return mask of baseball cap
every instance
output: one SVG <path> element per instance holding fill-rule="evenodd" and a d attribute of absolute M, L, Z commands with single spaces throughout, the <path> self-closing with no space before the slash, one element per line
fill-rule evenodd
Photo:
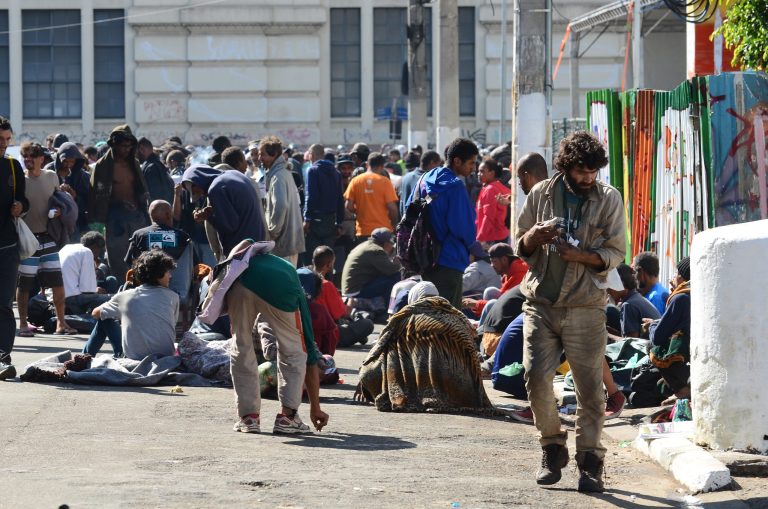
<path fill-rule="evenodd" d="M 395 241 L 393 233 L 388 229 L 384 227 L 380 227 L 372 231 L 370 238 L 376 242 L 382 244 L 388 242 L 394 244 Z"/>

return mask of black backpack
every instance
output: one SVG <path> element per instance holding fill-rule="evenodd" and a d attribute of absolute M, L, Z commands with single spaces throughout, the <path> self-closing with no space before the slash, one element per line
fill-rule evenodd
<path fill-rule="evenodd" d="M 423 176 L 419 180 L 414 191 L 414 198 L 406 209 L 404 216 L 396 228 L 396 253 L 406 271 L 416 274 L 422 274 L 428 270 L 435 267 L 440 253 L 440 245 L 432 228 L 429 211 L 431 202 L 434 198 L 428 197 L 420 198 L 420 187 Z"/>

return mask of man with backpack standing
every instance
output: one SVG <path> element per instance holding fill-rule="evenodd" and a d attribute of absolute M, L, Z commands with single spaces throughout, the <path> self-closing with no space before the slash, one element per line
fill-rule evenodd
<path fill-rule="evenodd" d="M 418 184 L 417 196 L 429 202 L 429 217 L 431 228 L 440 247 L 440 251 L 434 266 L 426 269 L 422 274 L 422 278 L 433 283 L 438 289 L 440 296 L 445 297 L 457 310 L 461 307 L 463 272 L 469 264 L 469 248 L 476 241 L 475 212 L 464 185 L 459 177 L 466 177 L 475 170 L 479 149 L 470 139 L 457 138 L 446 148 L 446 166 L 435 168 L 426 173 Z"/>

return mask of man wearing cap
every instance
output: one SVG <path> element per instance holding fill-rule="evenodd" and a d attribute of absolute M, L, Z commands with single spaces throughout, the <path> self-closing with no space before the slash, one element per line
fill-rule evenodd
<path fill-rule="evenodd" d="M 371 234 L 369 239 L 356 247 L 351 251 L 344 265 L 342 276 L 342 296 L 347 297 L 353 297 L 369 299 L 380 297 L 387 299 L 393 287 L 400 279 L 400 262 L 392 258 L 395 240 L 393 233 L 387 228 L 377 228 Z"/>
<path fill-rule="evenodd" d="M 358 242 L 363 241 L 377 228 L 384 228 L 393 230 L 398 221 L 398 199 L 391 181 L 386 177 L 384 167 L 385 159 L 382 154 L 375 152 L 368 157 L 368 170 L 352 179 L 345 193 L 347 209 L 356 214 L 356 234 Z"/>
<path fill-rule="evenodd" d="M 364 143 L 358 141 L 353 147 L 350 153 L 350 156 L 354 164 L 355 169 L 355 173 L 361 173 L 365 171 L 366 167 L 366 163 L 371 152 L 370 148 Z"/>
<path fill-rule="evenodd" d="M 605 314 L 607 279 L 608 272 L 619 265 L 625 257 L 625 232 L 624 207 L 619 191 L 596 179 L 598 171 L 608 163 L 603 144 L 589 132 L 579 130 L 562 140 L 555 163 L 556 175 L 535 185 L 528 195 L 518 221 L 517 254 L 531 266 L 520 286 L 526 298 L 524 306 L 524 361 L 526 386 L 544 457 L 535 479 L 539 485 L 553 485 L 561 479 L 561 470 L 568 464 L 567 433 L 561 425 L 552 383 L 563 349 L 570 364 L 577 393 L 578 412 L 576 422 L 576 460 L 580 474 L 577 489 L 582 492 L 603 492 L 603 459 L 606 450 L 600 442 L 605 414 L 605 397 L 603 387 L 603 363 L 606 341 Z"/>
<path fill-rule="evenodd" d="M 345 212 L 344 201 L 342 193 L 341 177 L 331 161 L 324 159 L 324 151 L 321 145 L 315 144 L 310 147 L 310 160 L 312 164 L 307 172 L 303 224 L 305 236 L 305 255 L 304 264 L 309 266 L 315 248 L 323 245 L 332 246 L 336 238 L 340 234 Z"/>
<path fill-rule="evenodd" d="M 463 294 L 467 296 L 482 296 L 485 289 L 493 287 L 497 288 L 501 287 L 501 277 L 496 272 L 490 262 L 489 254 L 485 251 L 480 243 L 477 242 L 470 247 L 470 264 L 465 270 L 463 276 Z"/>
<path fill-rule="evenodd" d="M 486 306 L 505 293 L 520 284 L 528 269 L 527 264 L 515 255 L 512 247 L 506 243 L 498 243 L 493 245 L 489 251 L 490 262 L 493 269 L 501 278 L 502 283 L 501 288 L 488 287 L 484 293 L 484 299 L 477 300 L 470 298 L 464 298 L 462 302 L 463 307 L 469 309 L 477 316 L 481 315 Z"/>

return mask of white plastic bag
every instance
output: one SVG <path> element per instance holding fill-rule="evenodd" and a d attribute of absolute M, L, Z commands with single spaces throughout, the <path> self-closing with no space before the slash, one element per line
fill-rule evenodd
<path fill-rule="evenodd" d="M 31 257 L 39 248 L 39 243 L 33 232 L 31 231 L 22 218 L 15 218 L 15 224 L 19 239 L 18 243 L 20 259 L 23 260 Z"/>

